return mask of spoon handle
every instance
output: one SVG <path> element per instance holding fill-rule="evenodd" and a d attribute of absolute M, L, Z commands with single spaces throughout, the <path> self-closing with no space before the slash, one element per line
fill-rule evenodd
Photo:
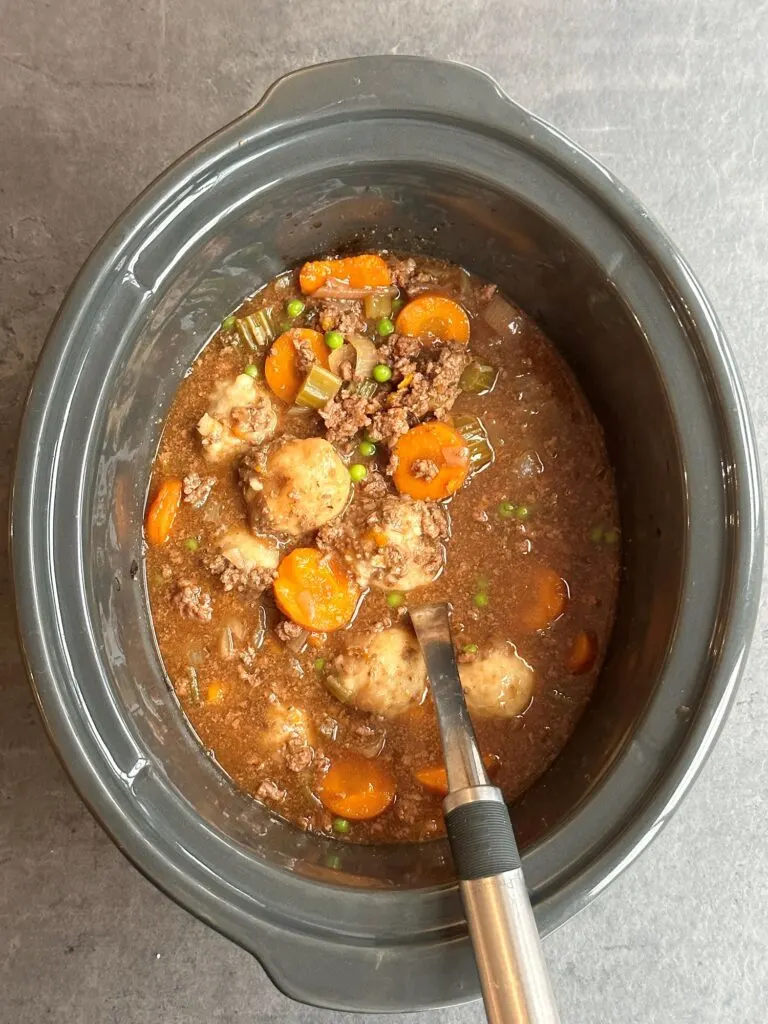
<path fill-rule="evenodd" d="M 559 1024 L 560 1020 L 538 931 L 527 891 L 509 815 L 500 790 L 493 786 L 480 786 L 458 791 L 449 795 L 444 802 L 446 828 L 451 846 L 481 984 L 488 1020 L 493 1024 Z"/>
<path fill-rule="evenodd" d="M 559 1018 L 540 939 L 525 883 L 513 829 L 501 790 L 489 783 L 466 706 L 454 652 L 447 604 L 434 604 L 410 608 L 410 615 L 426 662 L 446 763 L 449 793 L 444 802 L 444 816 L 476 960 L 487 1016 L 491 1024 L 559 1024 Z"/>

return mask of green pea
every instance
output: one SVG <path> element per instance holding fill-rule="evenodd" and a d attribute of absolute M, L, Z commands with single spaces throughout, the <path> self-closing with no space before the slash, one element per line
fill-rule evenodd
<path fill-rule="evenodd" d="M 498 507 L 498 513 L 501 519 L 508 519 L 514 517 L 516 512 L 516 507 L 511 501 L 503 500 Z"/>
<path fill-rule="evenodd" d="M 378 364 L 373 367 L 372 375 L 374 380 L 380 383 L 384 383 L 390 380 L 392 376 L 392 369 L 385 364 Z"/>
<path fill-rule="evenodd" d="M 386 601 L 389 608 L 394 610 L 400 607 L 405 602 L 405 597 L 403 593 L 394 591 L 387 594 Z"/>
<path fill-rule="evenodd" d="M 590 539 L 593 543 L 598 544 L 603 540 L 604 532 L 602 526 L 597 525 L 592 528 L 589 535 Z"/>
<path fill-rule="evenodd" d="M 463 646 L 462 651 L 467 654 L 477 654 L 479 650 L 478 645 L 474 643 L 470 643 Z"/>
<path fill-rule="evenodd" d="M 187 550 L 191 552 L 196 552 L 200 545 L 199 540 L 195 537 L 189 537 L 184 541 L 184 545 Z"/>
<path fill-rule="evenodd" d="M 528 507 L 524 506 L 518 506 L 515 512 L 516 517 L 520 520 L 524 520 L 528 518 L 530 513 Z"/>
<path fill-rule="evenodd" d="M 358 446 L 358 450 L 361 456 L 368 457 L 375 455 L 376 451 L 376 447 L 373 442 L 363 440 Z"/>
<path fill-rule="evenodd" d="M 233 315 L 229 315 L 223 320 L 221 324 L 221 329 L 224 331 L 230 331 L 235 328 L 237 318 Z"/>
<path fill-rule="evenodd" d="M 248 364 L 244 369 L 244 373 L 254 379 L 260 377 L 260 372 L 258 366 L 254 364 Z"/>
<path fill-rule="evenodd" d="M 338 331 L 330 331 L 326 333 L 325 338 L 326 345 L 331 349 L 336 350 L 342 347 L 344 343 L 344 336 Z"/>
<path fill-rule="evenodd" d="M 604 533 L 603 539 L 606 544 L 612 546 L 618 543 L 619 537 L 619 531 L 613 528 L 608 530 Z"/>
<path fill-rule="evenodd" d="M 356 464 L 352 464 L 349 468 L 349 475 L 353 482 L 358 483 L 365 479 L 367 475 L 367 468 L 363 465 L 358 463 Z"/>
<path fill-rule="evenodd" d="M 487 593 L 483 592 L 479 592 L 474 595 L 473 602 L 477 608 L 484 608 L 488 606 L 489 602 L 489 597 Z"/>
<path fill-rule="evenodd" d="M 389 336 L 394 332 L 395 328 L 393 321 L 388 317 L 383 317 L 378 321 L 376 329 L 378 334 L 383 337 Z"/>
<path fill-rule="evenodd" d="M 339 834 L 348 834 L 351 828 L 350 823 L 347 819 L 341 818 L 334 818 L 332 824 L 333 831 Z"/>
<path fill-rule="evenodd" d="M 391 307 L 392 314 L 396 314 L 404 305 L 404 301 L 402 297 L 397 297 L 392 300 Z"/>
<path fill-rule="evenodd" d="M 314 668 L 316 673 L 321 674 L 324 672 L 326 665 L 326 658 L 318 657 L 314 663 Z"/>
<path fill-rule="evenodd" d="M 305 303 L 300 299 L 297 298 L 292 300 L 287 303 L 286 308 L 287 315 L 293 319 L 301 315 L 305 308 Z"/>

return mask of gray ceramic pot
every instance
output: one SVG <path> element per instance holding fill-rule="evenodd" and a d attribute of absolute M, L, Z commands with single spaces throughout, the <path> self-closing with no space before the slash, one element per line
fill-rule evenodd
<path fill-rule="evenodd" d="M 73 285 L 49 337 L 30 395 L 23 424 L 13 502 L 13 559 L 21 637 L 35 692 L 53 743 L 83 798 L 126 855 L 168 895 L 255 954 L 284 992 L 313 1004 L 361 1010 L 414 1009 L 470 1000 L 479 990 L 446 844 L 357 848 L 297 831 L 240 794 L 198 746 L 166 682 L 154 642 L 142 573 L 142 516 L 152 458 L 177 384 L 224 314 L 275 273 L 308 256 L 347 246 L 383 246 L 434 252 L 493 280 L 539 319 L 570 362 L 605 426 L 620 489 L 625 575 L 611 651 L 594 700 L 564 754 L 514 810 L 537 919 L 546 933 L 583 907 L 655 837 L 697 774 L 731 702 L 755 619 L 763 544 L 755 450 L 742 390 L 724 338 L 697 282 L 677 251 L 622 186 L 567 139 L 508 100 L 490 78 L 464 66 L 399 57 L 374 57 L 310 68 L 281 79 L 256 108 L 185 156 L 146 191 L 105 236 Z"/>

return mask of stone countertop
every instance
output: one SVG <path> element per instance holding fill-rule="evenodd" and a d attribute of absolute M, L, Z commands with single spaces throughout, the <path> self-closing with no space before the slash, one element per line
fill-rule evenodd
<path fill-rule="evenodd" d="M 768 8 L 765 0 L 582 0 L 426 2 L 291 4 L 242 0 L 151 0 L 129 5 L 112 0 L 30 1 L 4 7 L 0 54 L 0 486 L 7 497 L 15 436 L 28 381 L 50 321 L 82 260 L 119 212 L 168 162 L 255 102 L 275 76 L 305 64 L 361 53 L 414 53 L 462 60 L 489 71 L 514 98 L 561 128 L 616 173 L 656 215 L 696 269 L 730 336 L 752 405 L 764 461 L 768 465 L 768 380 L 765 375 L 765 315 L 768 284 Z M 22 1024 L 296 1021 L 323 1024 L 341 1016 L 292 1003 L 274 989 L 256 961 L 164 898 L 123 859 L 78 800 L 47 743 L 29 692 L 16 644 L 8 570 L 0 565 L 0 667 L 4 708 L 0 717 L 0 1020 Z M 766 762 L 768 750 L 768 618 L 764 601 L 749 663 L 728 725 L 700 780 L 662 836 L 605 894 L 546 942 L 564 1022 L 576 1024 L 763 1024 L 768 990 L 768 812 Z M 483 1010 L 477 1005 L 407 1018 L 416 1024 L 480 1022 Z"/>

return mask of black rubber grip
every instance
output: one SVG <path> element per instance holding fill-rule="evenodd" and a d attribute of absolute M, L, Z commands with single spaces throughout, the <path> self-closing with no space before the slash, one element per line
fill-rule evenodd
<path fill-rule="evenodd" d="M 445 821 L 458 879 L 463 880 L 477 879 L 499 874 L 520 867 L 520 858 L 506 805 L 497 801 L 481 800 L 460 805 L 446 815 Z"/>

